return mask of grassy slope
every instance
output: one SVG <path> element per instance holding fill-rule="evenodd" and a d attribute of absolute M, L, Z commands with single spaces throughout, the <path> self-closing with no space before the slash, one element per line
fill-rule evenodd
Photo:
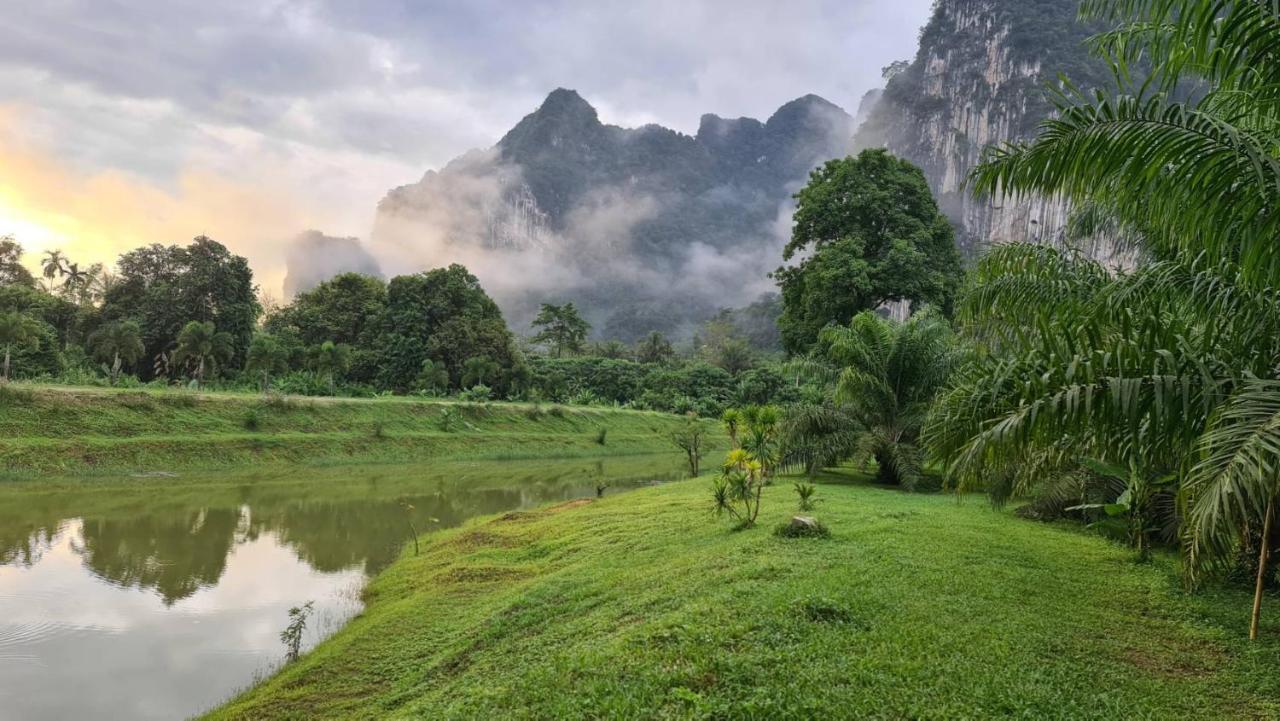
<path fill-rule="evenodd" d="M 506 458 L 620 454 L 673 450 L 667 434 L 681 420 L 669 414 L 589 408 L 563 408 L 502 403 L 466 404 L 400 398 L 368 400 L 296 399 L 272 403 L 254 395 L 204 394 L 176 391 L 110 391 L 99 389 L 58 389 L 16 386 L 0 393 L 0 474 L 156 471 L 234 466 L 359 461 L 397 462 L 439 458 Z M 452 406 L 460 418 L 451 432 L 441 430 L 441 415 Z M 604 447 L 596 442 L 601 428 L 608 429 Z"/>
<path fill-rule="evenodd" d="M 1024 521 L 989 509 L 981 500 L 904 494 L 858 485 L 823 485 L 819 516 L 833 529 L 831 540 L 780 539 L 769 532 L 792 511 L 792 493 L 785 485 L 768 488 L 761 527 L 735 533 L 709 519 L 706 480 L 691 480 L 607 498 L 479 522 L 432 537 L 419 558 L 408 554 L 369 585 L 365 613 L 301 661 L 211 715 L 216 719 L 404 718 L 989 718 L 1270 718 L 1280 715 L 1280 606 L 1270 601 L 1261 643 L 1246 643 L 1248 593 L 1239 590 L 1184 596 L 1168 564 L 1136 565 L 1129 551 L 1082 532 Z"/>

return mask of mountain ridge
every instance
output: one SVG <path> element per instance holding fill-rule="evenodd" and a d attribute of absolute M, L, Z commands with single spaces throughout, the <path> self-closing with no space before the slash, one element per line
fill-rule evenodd
<path fill-rule="evenodd" d="M 704 114 L 693 136 L 655 124 L 629 128 L 603 123 L 594 107 L 573 89 L 557 88 L 488 149 L 468 152 L 414 183 L 390 190 L 378 205 L 373 244 L 420 266 L 462 262 L 476 272 L 518 328 L 532 315 L 538 303 L 574 300 L 589 310 L 599 335 L 631 341 L 651 330 L 684 334 L 722 307 L 747 304 L 773 287 L 767 274 L 777 267 L 789 228 L 790 197 L 819 163 L 851 151 L 854 119 L 837 105 L 810 93 L 783 104 L 764 121 Z"/>

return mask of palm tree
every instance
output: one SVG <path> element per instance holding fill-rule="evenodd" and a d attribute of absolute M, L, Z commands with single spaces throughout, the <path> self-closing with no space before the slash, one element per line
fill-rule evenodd
<path fill-rule="evenodd" d="M 259 333 L 254 335 L 247 352 L 245 370 L 248 373 L 260 375 L 260 389 L 265 394 L 270 389 L 272 376 L 288 370 L 289 351 L 275 336 L 265 333 Z"/>
<path fill-rule="evenodd" d="M 66 273 L 66 258 L 62 251 L 57 249 L 53 249 L 45 251 L 41 264 L 43 277 L 49 282 L 51 287 L 53 279 L 60 277 Z"/>
<path fill-rule="evenodd" d="M 463 364 L 461 382 L 464 387 L 472 387 L 476 385 L 482 385 L 500 370 L 499 364 L 486 356 L 478 356 L 467 359 Z"/>
<path fill-rule="evenodd" d="M 350 366 L 351 360 L 351 347 L 345 344 L 336 344 L 331 341 L 327 341 L 311 349 L 311 359 L 313 367 L 317 372 L 327 377 L 330 391 L 330 395 L 336 395 L 336 378 L 338 374 L 345 373 Z"/>
<path fill-rule="evenodd" d="M 112 386 L 117 383 L 124 363 L 133 364 L 141 357 L 145 350 L 140 325 L 136 321 L 126 320 L 107 324 L 94 333 L 89 340 L 89 345 L 94 349 L 95 357 L 104 362 L 110 362 L 110 379 Z"/>
<path fill-rule="evenodd" d="M 979 270 L 969 301 L 968 323 L 992 352 L 964 371 L 932 417 L 929 436 L 962 484 L 984 475 L 1008 478 L 1014 491 L 1031 483 L 1027 468 L 1068 465 L 1088 455 L 1128 470 L 1127 494 L 1172 475 L 1187 509 L 1182 534 L 1188 580 L 1194 584 L 1206 571 L 1225 566 L 1255 529 L 1262 529 L 1251 636 L 1255 637 L 1280 482 L 1280 396 L 1277 293 L 1280 282 L 1280 95 L 1280 5 L 1242 0 L 1088 0 L 1084 17 L 1121 24 L 1092 41 L 1117 71 L 1118 91 L 1086 99 L 1069 91 L 1058 98 L 1058 111 L 1033 141 L 992 151 L 970 179 L 980 195 L 1062 195 L 1124 230 L 1151 261 L 1134 272 L 1117 274 L 1066 253 L 1018 247 L 1002 251 Z M 1130 81 L 1135 65 L 1149 65 L 1149 79 L 1135 88 Z M 1186 101 L 1168 91 L 1191 84 L 1199 91 Z"/>
<path fill-rule="evenodd" d="M 859 312 L 847 326 L 830 326 L 820 334 L 817 354 L 838 369 L 833 401 L 856 422 L 857 429 L 853 457 L 856 463 L 864 464 L 873 459 L 878 463 L 878 481 L 913 489 L 922 477 L 922 455 L 918 445 L 920 430 L 930 405 L 959 358 L 949 323 L 933 309 L 927 308 L 901 323 L 884 318 L 872 311 Z"/>
<path fill-rule="evenodd" d="M 72 297 L 79 297 L 91 285 L 94 269 L 80 270 L 79 263 L 68 263 L 63 273 L 64 277 L 62 288 L 65 295 Z"/>
<path fill-rule="evenodd" d="M 234 356 L 234 339 L 229 333 L 217 331 L 212 321 L 190 321 L 181 331 L 177 339 L 177 345 L 171 357 L 171 362 L 175 364 L 192 363 L 195 367 L 195 379 L 197 388 L 201 388 L 207 367 L 228 361 Z"/>
<path fill-rule="evenodd" d="M 38 345 L 40 328 L 38 323 L 33 317 L 14 311 L 0 314 L 0 346 L 4 348 L 3 367 L 3 372 L 0 376 L 0 380 L 7 383 L 11 376 L 11 355 L 14 348 L 32 347 Z"/>
<path fill-rule="evenodd" d="M 447 389 L 449 384 L 449 376 L 447 368 L 442 364 L 425 358 L 415 384 L 419 390 L 433 392 Z"/>
<path fill-rule="evenodd" d="M 638 342 L 635 351 L 636 360 L 643 363 L 656 363 L 660 364 L 668 362 L 675 355 L 671 344 L 660 331 L 652 331 Z"/>

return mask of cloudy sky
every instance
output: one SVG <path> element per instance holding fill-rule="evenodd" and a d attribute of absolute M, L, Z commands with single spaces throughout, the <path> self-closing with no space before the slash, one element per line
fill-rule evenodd
<path fill-rule="evenodd" d="M 266 290 L 279 290 L 283 242 L 307 227 L 342 235 L 367 236 L 376 201 L 391 187 L 413 181 L 470 148 L 490 146 L 556 86 L 577 89 L 607 121 L 625 126 L 654 122 L 692 133 L 702 112 L 764 118 L 786 101 L 812 91 L 852 111 L 862 93 L 878 84 L 881 66 L 910 56 L 932 0 L 626 0 L 456 0 L 7 0 L 0 23 L 0 234 L 13 233 L 27 247 L 31 263 L 44 248 L 61 247 L 77 261 L 110 261 L 122 250 L 150 242 L 178 243 L 204 232 L 251 258 Z"/>

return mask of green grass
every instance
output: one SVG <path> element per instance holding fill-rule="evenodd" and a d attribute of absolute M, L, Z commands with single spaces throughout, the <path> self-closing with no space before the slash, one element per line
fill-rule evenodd
<path fill-rule="evenodd" d="M 758 527 L 737 532 L 710 517 L 707 479 L 695 479 L 586 502 L 487 519 L 432 536 L 419 557 L 406 555 L 368 585 L 365 612 L 303 659 L 210 715 L 214 719 L 410 718 L 868 718 L 901 719 L 1002 718 L 1272 718 L 1280 716 L 1280 604 L 1268 598 L 1261 643 L 1245 641 L 1249 593 L 1235 588 L 1190 596 L 1181 592 L 1170 559 L 1137 565 L 1130 551 L 1082 531 L 1021 520 L 978 499 L 906 494 L 855 483 L 822 484 L 817 515 L 832 531 L 828 539 L 785 539 L 772 532 L 793 513 L 795 497 L 787 482 L 768 488 Z"/>
<path fill-rule="evenodd" d="M 673 450 L 667 434 L 682 421 L 675 415 L 601 408 L 566 408 L 506 403 L 476 404 L 405 398 L 367 399 L 267 398 L 246 394 L 203 394 L 190 392 L 58 388 L 13 384 L 0 391 L 0 477 L 17 478 L 55 474 L 112 473 L 363 462 L 395 463 L 447 458 L 500 459 L 618 455 Z M 451 424 L 441 421 L 447 412 L 457 416 Z"/>

